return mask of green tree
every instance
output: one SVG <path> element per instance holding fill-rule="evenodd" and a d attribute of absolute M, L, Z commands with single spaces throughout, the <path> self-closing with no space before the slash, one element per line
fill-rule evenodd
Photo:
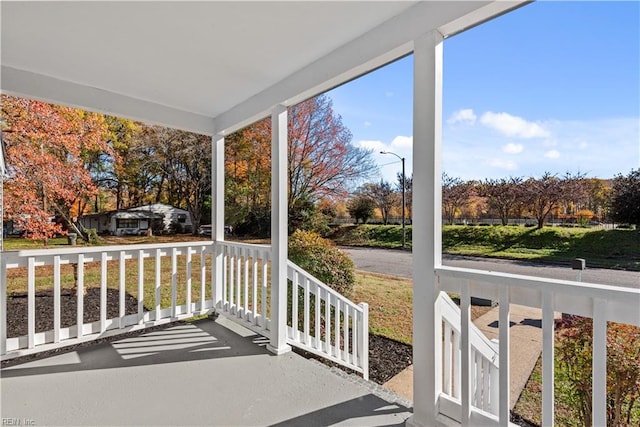
<path fill-rule="evenodd" d="M 618 222 L 622 222 L 636 225 L 636 229 L 640 229 L 640 169 L 634 170 L 632 169 L 628 175 L 624 176 L 620 174 L 615 177 L 612 184 L 611 213 L 612 218 Z"/>
<path fill-rule="evenodd" d="M 355 219 L 357 225 L 359 220 L 364 224 L 374 215 L 375 204 L 371 198 L 363 195 L 357 195 L 348 202 L 347 206 L 347 210 L 350 216 Z"/>
<path fill-rule="evenodd" d="M 395 206 L 400 205 L 398 196 L 391 184 L 381 179 L 379 183 L 368 183 L 364 185 L 359 189 L 359 193 L 371 199 L 379 210 L 382 216 L 383 223 L 387 226 L 390 213 Z"/>

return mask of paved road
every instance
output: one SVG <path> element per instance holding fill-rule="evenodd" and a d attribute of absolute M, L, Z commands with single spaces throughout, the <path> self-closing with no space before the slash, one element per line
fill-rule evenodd
<path fill-rule="evenodd" d="M 503 260 L 447 255 L 443 255 L 443 264 L 450 266 L 543 277 L 568 280 L 576 280 L 576 272 L 565 266 L 534 263 L 521 261 Z M 413 258 L 412 253 L 407 251 L 364 248 L 341 247 L 342 250 L 350 255 L 355 264 L 356 269 L 404 277 L 411 277 L 412 273 Z M 640 272 L 593 268 L 587 268 L 582 274 L 582 281 L 586 282 L 640 288 Z"/>

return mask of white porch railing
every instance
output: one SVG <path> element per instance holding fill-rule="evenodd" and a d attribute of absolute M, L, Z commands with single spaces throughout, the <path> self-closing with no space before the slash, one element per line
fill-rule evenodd
<path fill-rule="evenodd" d="M 270 321 L 269 317 L 270 309 L 269 305 L 271 288 L 270 279 L 270 269 L 271 247 L 267 245 L 253 245 L 233 242 L 219 241 L 216 245 L 216 255 L 223 255 L 222 276 L 222 295 L 216 298 L 217 312 L 226 316 L 257 332 L 269 337 Z"/>
<path fill-rule="evenodd" d="M 288 330 L 287 342 L 291 345 L 320 356 L 361 373 L 368 380 L 368 307 L 366 303 L 355 304 L 289 260 L 287 271 L 287 277 L 290 282 L 289 290 L 290 302 L 287 317 Z"/>
<path fill-rule="evenodd" d="M 168 244 L 88 247 L 3 252 L 0 264 L 0 351 L 2 360 L 39 352 L 183 319 L 215 311 L 266 337 L 271 335 L 270 306 L 271 297 L 270 268 L 271 246 L 218 241 Z M 289 261 L 287 269 L 289 278 L 288 343 L 343 365 L 368 376 L 368 313 L 366 304 L 356 305 Z M 7 337 L 7 314 L 9 290 L 20 292 L 26 300 L 25 335 Z M 61 310 L 69 308 L 62 304 L 62 296 L 73 299 L 76 312 L 74 325 L 62 324 Z M 42 310 L 54 313 L 51 325 L 37 327 L 36 318 Z M 87 289 L 99 294 L 98 308 L 85 307 L 85 293 Z M 215 261 L 221 255 L 221 284 L 215 285 Z M 35 301 L 45 294 L 53 296 L 51 306 L 43 308 Z M 11 283 L 6 282 L 12 271 Z M 17 316 L 12 312 L 12 321 Z"/>
<path fill-rule="evenodd" d="M 607 321 L 616 322 L 640 326 L 640 289 L 583 283 L 450 267 L 439 267 L 435 273 L 441 290 L 460 294 L 462 317 L 460 336 L 460 349 L 461 371 L 460 378 L 447 379 L 447 356 L 440 360 L 435 356 L 436 372 L 445 372 L 443 384 L 434 384 L 438 397 L 438 410 L 440 414 L 463 424 L 476 425 L 509 425 L 509 304 L 516 304 L 542 309 L 543 349 L 543 425 L 553 425 L 554 403 L 554 311 L 593 318 L 593 425 L 606 425 L 606 343 Z M 489 363 L 489 376 L 485 375 L 485 363 L 482 359 L 482 375 L 478 374 L 479 358 L 473 344 L 475 334 L 468 314 L 471 296 L 499 301 L 499 332 L 498 363 L 500 367 L 497 379 Z M 436 327 L 436 335 L 440 336 L 443 329 L 448 337 L 445 308 L 441 305 L 445 326 Z M 445 339 L 444 353 L 447 354 L 448 338 Z M 457 332 L 454 327 L 451 333 L 454 337 Z M 457 351 L 455 340 L 451 347 Z M 478 392 L 481 377 L 483 386 Z M 485 386 L 488 379 L 489 393 Z M 484 401 L 488 396 L 488 407 Z"/>
<path fill-rule="evenodd" d="M 0 352 L 2 360 L 157 325 L 206 313 L 213 308 L 211 281 L 207 279 L 207 262 L 213 242 L 189 242 L 169 244 L 92 247 L 79 247 L 60 249 L 26 250 L 13 252 L 3 252 L 0 264 Z M 26 335 L 7 337 L 7 274 L 14 269 L 24 269 L 24 273 L 17 274 L 15 280 L 26 277 L 27 298 Z M 36 284 L 39 291 L 51 292 L 53 296 L 53 321 L 52 330 L 36 331 Z M 61 323 L 61 295 L 63 287 L 75 289 L 76 320 L 75 325 L 64 327 Z M 84 295 L 87 288 L 99 288 L 99 320 L 85 323 Z M 108 317 L 108 288 L 118 289 L 117 316 Z M 133 313 L 126 313 L 127 287 L 136 289 L 137 311 Z M 170 302 L 162 304 L 162 290 L 170 293 Z M 192 299 L 193 288 L 199 290 L 198 301 Z M 178 274 L 178 262 L 184 263 L 183 274 Z M 184 296 L 184 302 L 178 303 L 178 289 Z M 68 276 L 70 270 L 74 271 L 71 278 L 60 273 L 64 269 Z M 67 296 L 71 290 L 66 289 Z"/>
<path fill-rule="evenodd" d="M 469 369 L 471 392 L 471 403 L 474 407 L 498 416 L 498 397 L 499 359 L 497 344 L 490 341 L 474 324 L 470 322 L 468 332 L 470 348 L 469 360 L 471 364 Z M 442 393 L 460 402 L 462 395 L 462 335 L 461 310 L 445 292 L 441 292 L 438 301 L 443 328 L 443 362 Z"/>

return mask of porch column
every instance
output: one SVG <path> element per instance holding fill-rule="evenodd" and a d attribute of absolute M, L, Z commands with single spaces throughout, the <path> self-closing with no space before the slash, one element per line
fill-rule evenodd
<path fill-rule="evenodd" d="M 413 233 L 413 351 L 414 373 L 414 414 L 406 424 L 412 426 L 425 426 L 434 425 L 437 414 L 437 399 L 441 388 L 442 374 L 441 370 L 442 336 L 437 298 L 439 293 L 439 286 L 435 279 L 435 268 L 441 266 L 441 143 L 442 101 L 442 35 L 434 30 L 414 40 L 413 158 L 414 162 Z"/>
<path fill-rule="evenodd" d="M 266 347 L 272 352 L 279 355 L 290 351 L 291 347 L 286 344 L 287 323 L 286 325 L 287 304 L 288 214 L 288 204 L 287 153 L 288 149 L 287 134 L 287 110 L 285 106 L 279 105 L 272 112 L 271 120 L 272 132 L 272 180 L 271 184 L 272 190 L 271 237 L 272 252 L 271 265 L 271 281 L 270 344 Z"/>
<path fill-rule="evenodd" d="M 225 187 L 224 176 L 224 136 L 221 134 L 214 134 L 212 141 L 212 241 L 224 241 L 224 218 L 225 214 L 224 199 L 224 191 Z M 212 295 L 214 308 L 221 308 L 224 302 L 224 298 L 222 294 L 223 284 L 223 252 L 214 244 L 215 265 L 212 283 Z"/>

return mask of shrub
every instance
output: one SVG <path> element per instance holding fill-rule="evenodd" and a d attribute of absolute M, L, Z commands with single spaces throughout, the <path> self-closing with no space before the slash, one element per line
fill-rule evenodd
<path fill-rule="evenodd" d="M 84 229 L 85 234 L 86 232 L 87 240 L 90 244 L 95 245 L 99 243 L 99 240 L 97 230 L 93 228 L 89 229 Z"/>
<path fill-rule="evenodd" d="M 609 322 L 607 336 L 607 425 L 623 426 L 636 425 L 640 422 L 640 415 L 637 406 L 640 389 L 640 366 L 638 361 L 640 356 L 640 328 L 634 326 Z M 558 340 L 557 353 L 559 368 L 556 379 L 557 399 L 565 403 L 571 413 L 570 418 L 580 420 L 580 425 L 590 425 L 592 412 L 592 319 L 572 315 L 567 320 Z"/>
<path fill-rule="evenodd" d="M 341 294 L 348 296 L 351 294 L 355 282 L 354 267 L 353 263 L 348 256 L 335 247 L 327 240 L 320 237 L 317 233 L 297 230 L 289 237 L 289 259 L 296 264 Z"/>

